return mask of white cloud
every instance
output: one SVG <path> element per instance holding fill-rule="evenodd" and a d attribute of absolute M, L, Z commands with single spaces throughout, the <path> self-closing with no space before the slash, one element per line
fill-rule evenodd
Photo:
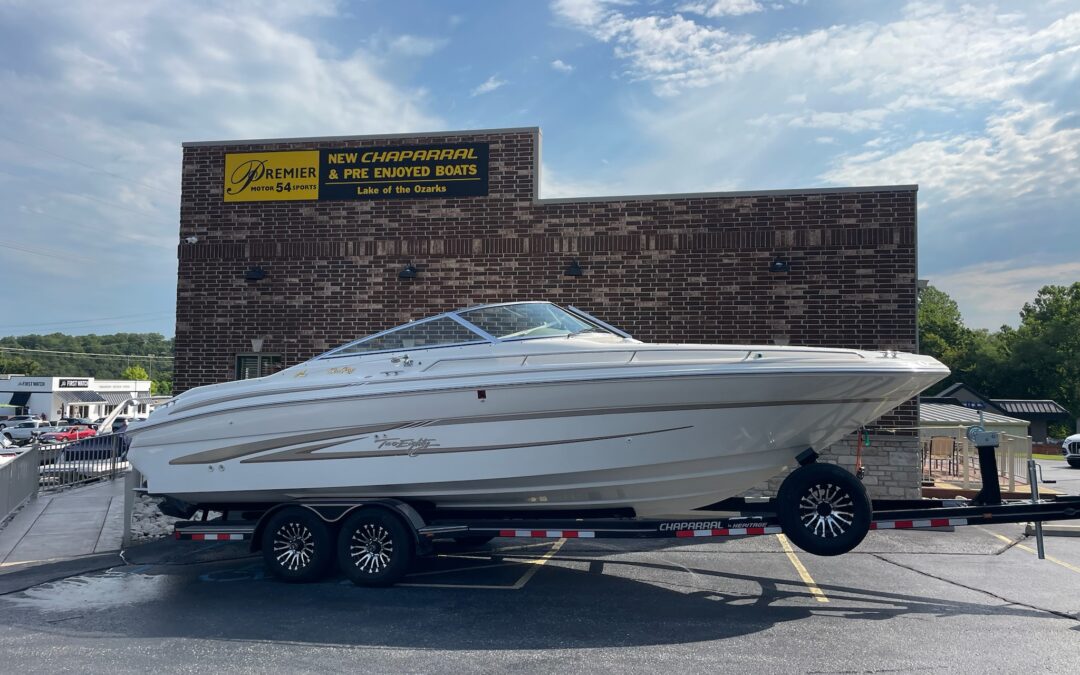
<path fill-rule="evenodd" d="M 1033 300 L 1041 287 L 1048 285 L 1070 285 L 1080 280 L 1080 262 L 1041 263 L 1027 259 L 1015 260 L 1003 260 L 972 265 L 947 273 L 928 276 L 930 283 L 948 294 L 962 306 L 965 323 L 970 327 L 994 330 L 1005 324 L 1016 326 L 1019 322 L 1019 310 L 1024 304 Z"/>
<path fill-rule="evenodd" d="M 118 0 L 106 3 L 82 2 L 4 4 L 5 25 L 17 26 L 34 40 L 0 45 L 0 85 L 10 106 L 0 107 L 0 153 L 5 179 L 0 185 L 0 217 L 7 223 L 2 236 L 55 256 L 94 261 L 71 269 L 104 293 L 119 292 L 129 297 L 132 282 L 142 279 L 136 292 L 154 296 L 148 303 L 170 305 L 175 295 L 175 277 L 169 272 L 176 264 L 182 140 L 360 134 L 441 128 L 443 122 L 425 112 L 425 91 L 401 86 L 380 73 L 380 61 L 362 50 L 340 53 L 311 30 L 310 22 L 333 17 L 337 3 L 289 0 L 235 2 L 226 7 L 209 2 L 176 3 L 163 0 Z M 71 283 L 50 285 L 38 279 L 31 293 L 42 302 L 55 304 L 71 295 Z M 435 46 L 409 35 L 389 42 L 417 54 Z M 0 249 L 0 257 L 7 265 L 13 253 Z"/>
<path fill-rule="evenodd" d="M 1016 198 L 1037 193 L 1053 199 L 1080 194 L 1080 128 L 1057 128 L 1062 116 L 1045 104 L 1028 104 L 1015 102 L 1008 109 L 989 117 L 984 134 L 946 134 L 912 143 L 889 152 L 882 150 L 843 155 L 838 160 L 838 166 L 823 176 L 832 183 L 848 185 L 919 182 L 929 186 L 946 200 L 982 197 L 1001 198 Z"/>
<path fill-rule="evenodd" d="M 1075 2 L 1050 5 L 1004 1 L 1005 6 L 947 0 L 919 2 L 855 12 L 856 19 L 843 19 L 843 8 L 833 7 L 824 19 L 801 11 L 781 31 L 755 36 L 735 27 L 742 23 L 714 21 L 649 2 L 631 4 L 601 0 L 558 0 L 551 5 L 562 22 L 609 46 L 618 80 L 625 84 L 626 114 L 649 149 L 624 170 L 623 184 L 653 192 L 910 183 L 919 183 L 920 255 L 925 269 L 940 271 L 1002 257 L 1056 255 L 1075 240 L 1075 213 L 1080 212 L 1080 33 L 1080 11 Z M 1012 315 L 1034 294 L 1035 282 L 999 299 Z M 707 6 L 707 0 L 689 0 L 680 6 Z M 772 27 L 760 21 L 746 24 L 764 31 Z M 974 291 L 960 299 L 962 305 L 975 301 Z"/>
<path fill-rule="evenodd" d="M 486 80 L 486 81 L 474 88 L 471 92 L 471 96 L 475 97 L 492 92 L 507 84 L 507 81 L 499 79 L 497 75 L 493 75 Z"/>
<path fill-rule="evenodd" d="M 552 68 L 559 72 L 568 73 L 572 72 L 574 70 L 574 66 L 566 63 L 559 59 L 557 59 L 551 62 Z"/>
<path fill-rule="evenodd" d="M 441 49 L 448 43 L 448 40 L 440 38 L 432 38 L 420 36 L 404 34 L 395 37 L 390 40 L 389 47 L 395 53 L 407 56 L 419 56 L 417 57 L 429 56 Z"/>
<path fill-rule="evenodd" d="M 695 2 L 680 6 L 680 11 L 699 14 L 711 18 L 726 16 L 739 16 L 763 11 L 765 8 L 755 0 L 711 0 L 707 2 Z"/>

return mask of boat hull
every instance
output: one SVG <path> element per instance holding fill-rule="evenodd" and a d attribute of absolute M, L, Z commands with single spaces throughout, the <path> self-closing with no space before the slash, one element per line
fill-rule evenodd
<path fill-rule="evenodd" d="M 578 377 L 572 380 L 505 383 L 491 380 L 401 391 L 349 387 L 212 405 L 136 431 L 129 456 L 147 478 L 149 491 L 196 504 L 266 503 L 315 498 L 391 497 L 449 508 L 504 510 L 602 509 L 631 508 L 640 516 L 681 513 L 736 495 L 792 466 L 796 455 L 808 447 L 823 448 L 891 410 L 942 377 L 942 372 L 907 368 L 836 372 L 718 373 L 704 368 L 668 375 Z"/>

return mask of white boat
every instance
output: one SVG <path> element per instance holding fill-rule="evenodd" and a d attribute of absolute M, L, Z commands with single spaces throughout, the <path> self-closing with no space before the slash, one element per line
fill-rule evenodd
<path fill-rule="evenodd" d="M 270 376 L 195 388 L 158 407 L 146 421 L 131 427 L 130 461 L 146 477 L 149 492 L 193 505 L 269 504 L 295 500 L 387 497 L 430 508 L 510 511 L 629 510 L 638 516 L 682 513 L 736 495 L 794 465 L 796 455 L 807 448 L 824 448 L 908 400 L 947 375 L 947 368 L 931 357 L 884 351 L 772 346 L 645 344 L 581 311 L 544 302 L 491 304 L 439 315 L 366 337 Z"/>

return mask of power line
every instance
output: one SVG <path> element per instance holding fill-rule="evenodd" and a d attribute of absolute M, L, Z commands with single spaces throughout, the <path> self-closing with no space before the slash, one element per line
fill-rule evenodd
<path fill-rule="evenodd" d="M 155 316 L 153 317 L 174 313 L 170 310 L 151 313 L 142 313 L 109 317 L 104 317 L 93 319 L 76 320 L 57 322 L 48 322 L 17 324 L 8 324 L 7 328 L 31 327 L 52 326 L 87 323 L 101 323 L 121 319 L 148 317 Z"/>
<path fill-rule="evenodd" d="M 49 213 L 28 210 L 23 212 L 26 215 L 44 217 L 63 222 L 71 223 L 79 226 L 84 229 L 91 230 L 132 241 L 140 244 L 149 245 L 150 241 L 145 237 L 139 237 L 114 230 L 87 224 L 86 222 Z"/>
<path fill-rule="evenodd" d="M 32 353 L 42 353 L 62 355 L 67 355 L 97 357 L 120 358 L 168 359 L 166 360 L 174 360 L 173 356 L 143 355 L 119 354 L 76 352 L 49 350 L 10 347 L 0 346 L 0 350 L 5 351 Z"/>
<path fill-rule="evenodd" d="M 4 134 L 0 134 L 0 137 L 13 143 L 18 144 L 36 151 L 45 153 L 97 172 L 154 190 L 175 196 L 180 196 L 179 193 L 174 192 L 115 173 L 57 153 L 16 140 Z"/>
<path fill-rule="evenodd" d="M 44 252 L 24 247 L 5 241 L 0 241 L 0 248 L 6 248 L 45 257 L 49 257 L 67 261 L 77 260 L 81 258 L 80 254 L 56 252 Z"/>

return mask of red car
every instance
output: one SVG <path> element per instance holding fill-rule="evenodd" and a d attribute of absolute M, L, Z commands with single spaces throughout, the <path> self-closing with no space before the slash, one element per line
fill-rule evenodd
<path fill-rule="evenodd" d="M 70 426 L 62 428 L 58 431 L 46 433 L 39 437 L 41 441 L 47 443 L 60 443 L 76 441 L 96 435 L 96 431 L 90 427 L 84 426 Z"/>

